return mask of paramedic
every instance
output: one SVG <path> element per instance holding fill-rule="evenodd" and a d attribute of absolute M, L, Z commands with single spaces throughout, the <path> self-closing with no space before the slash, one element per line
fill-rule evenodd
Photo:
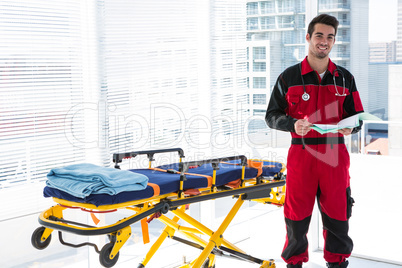
<path fill-rule="evenodd" d="M 267 110 L 265 119 L 269 127 L 291 133 L 292 141 L 288 154 L 287 165 L 286 197 L 284 208 L 284 212 L 287 234 L 282 256 L 288 267 L 302 267 L 302 263 L 308 261 L 308 247 L 307 234 L 316 197 L 321 214 L 323 225 L 323 235 L 325 240 L 324 255 L 328 267 L 344 268 L 348 266 L 347 259 L 350 255 L 354 244 L 348 234 L 349 225 L 348 221 L 351 215 L 351 208 L 354 201 L 350 194 L 349 161 L 349 155 L 344 142 L 344 136 L 360 131 L 360 127 L 342 129 L 335 133 L 321 134 L 311 128 L 312 124 L 335 124 L 345 118 L 364 111 L 353 76 L 344 68 L 333 63 L 329 58 L 329 54 L 334 43 L 339 23 L 335 17 L 325 14 L 321 14 L 313 19 L 309 24 L 306 39 L 308 43 L 308 55 L 302 62 L 288 68 L 279 76 L 273 89 Z"/>

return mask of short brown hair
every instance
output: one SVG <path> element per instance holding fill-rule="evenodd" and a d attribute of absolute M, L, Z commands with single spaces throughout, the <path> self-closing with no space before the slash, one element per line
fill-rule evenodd
<path fill-rule="evenodd" d="M 321 14 L 317 16 L 309 23 L 308 28 L 308 33 L 310 37 L 312 36 L 316 24 L 319 23 L 331 26 L 335 29 L 335 35 L 336 35 L 339 22 L 335 17 L 327 14 Z"/>

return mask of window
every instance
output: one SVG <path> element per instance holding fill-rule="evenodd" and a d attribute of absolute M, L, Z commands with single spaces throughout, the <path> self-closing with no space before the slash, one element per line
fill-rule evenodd
<path fill-rule="evenodd" d="M 91 5 L 86 1 L 71 1 L 67 3 L 57 0 L 47 3 L 34 0 L 8 1 L 1 1 L 0 35 L 4 46 L 0 63 L 0 147 L 0 189 L 8 189 L 25 185 L 28 191 L 32 182 L 39 182 L 39 193 L 32 190 L 28 193 L 42 200 L 41 188 L 48 172 L 51 168 L 88 161 L 106 166 L 110 166 L 112 153 L 148 148 L 182 147 L 188 156 L 199 147 L 199 133 L 195 126 L 200 122 L 193 118 L 204 113 L 211 116 L 209 112 L 200 111 L 200 94 L 211 94 L 198 90 L 205 85 L 212 85 L 213 100 L 220 108 L 212 110 L 212 116 L 233 116 L 240 113 L 234 106 L 239 103 L 246 103 L 246 77 L 238 74 L 245 73 L 246 59 L 244 40 L 244 18 L 228 20 L 246 9 L 240 2 L 229 6 L 221 3 L 211 6 L 205 2 L 205 13 L 228 10 L 211 21 L 214 30 L 207 33 L 216 38 L 213 44 L 208 42 L 200 43 L 198 29 L 206 23 L 197 20 L 198 11 L 193 2 L 179 0 L 175 1 L 143 2 L 133 1 L 107 0 L 101 5 Z M 0 218 L 14 217 L 23 210 L 32 213 L 33 209 L 27 205 L 21 204 L 22 210 L 14 206 L 12 211 L 1 213 Z M 225 123 L 225 136 L 240 135 L 241 120 L 238 125 Z M 217 61 L 210 64 L 198 60 L 204 52 Z M 156 14 L 155 5 L 161 9 L 156 21 L 154 16 L 143 16 L 151 10 Z M 190 129 L 185 124 L 190 120 L 194 123 Z M 221 129 L 217 123 L 210 129 Z M 213 77 L 208 73 L 201 70 L 211 70 Z"/>
<path fill-rule="evenodd" d="M 206 146 L 216 137 L 208 137 L 204 140 L 200 140 L 196 125 L 204 123 L 197 119 L 201 115 L 216 119 L 208 121 L 213 132 L 217 129 L 227 137 L 239 134 L 234 125 L 226 119 L 235 113 L 234 103 L 243 103 L 247 101 L 244 94 L 247 90 L 247 79 L 236 73 L 245 73 L 246 65 L 246 46 L 238 45 L 244 36 L 238 33 L 244 30 L 244 18 L 234 19 L 236 12 L 245 11 L 246 6 L 239 3 L 228 5 L 217 3 L 213 5 L 202 2 L 206 7 L 205 12 L 217 15 L 208 23 L 213 31 L 207 33 L 214 39 L 213 43 L 208 42 L 200 43 L 200 28 L 205 27 L 205 21 L 197 20 L 199 12 L 194 2 L 181 0 L 169 1 L 140 1 L 108 0 L 104 4 L 106 12 L 102 13 L 105 27 L 102 38 L 103 50 L 103 60 L 107 70 L 107 80 L 104 85 L 107 90 L 108 106 L 116 108 L 108 114 L 122 121 L 118 124 L 113 123 L 109 124 L 110 140 L 110 150 L 114 152 L 150 148 L 182 147 L 188 157 L 202 145 L 208 149 L 214 146 Z M 212 112 L 204 109 L 200 100 L 205 100 L 210 94 L 213 108 Z M 207 51 L 206 57 L 214 59 L 211 63 L 198 60 Z M 187 127 L 187 122 L 192 122 L 191 129 Z M 218 153 L 225 153 L 221 148 L 217 148 Z M 212 91 L 201 90 L 204 86 Z M 201 75 L 207 79 L 200 80 Z"/>
<path fill-rule="evenodd" d="M 0 35 L 4 46 L 1 50 L 0 73 L 0 152 L 0 189 L 9 188 L 45 180 L 48 172 L 53 167 L 85 160 L 85 146 L 97 146 L 94 140 L 98 135 L 93 131 L 85 132 L 85 119 L 98 108 L 96 102 L 90 108 L 83 105 L 92 91 L 92 87 L 88 87 L 91 77 L 87 76 L 88 67 L 94 71 L 92 77 L 96 77 L 97 69 L 93 56 L 96 51 L 91 39 L 83 40 L 91 25 L 80 19 L 85 9 L 85 5 L 78 1 L 55 1 L 47 2 L 23 0 L 18 2 L 12 1 L 2 1 L 0 5 L 2 12 L 0 19 Z"/>
<path fill-rule="evenodd" d="M 332 57 L 342 57 L 346 58 L 350 57 L 350 50 L 347 45 L 341 44 L 337 44 L 337 45 L 333 47 L 333 51 L 331 53 Z"/>
<path fill-rule="evenodd" d="M 278 27 L 281 28 L 291 28 L 295 27 L 295 20 L 294 16 L 282 16 L 278 17 Z"/>
<path fill-rule="evenodd" d="M 266 87 L 266 77 L 254 77 L 253 80 L 253 88 L 265 89 Z"/>
<path fill-rule="evenodd" d="M 350 30 L 348 29 L 338 29 L 337 37 L 336 35 L 337 41 L 351 42 L 350 41 Z"/>
<path fill-rule="evenodd" d="M 265 60 L 266 58 L 266 47 L 254 47 L 253 50 L 253 59 L 256 60 Z"/>
<path fill-rule="evenodd" d="M 258 30 L 258 18 L 248 18 L 247 21 L 247 30 Z"/>
<path fill-rule="evenodd" d="M 346 9 L 350 8 L 349 0 L 339 0 L 335 1 L 331 0 L 319 0 L 319 5 L 320 9 Z"/>
<path fill-rule="evenodd" d="M 266 63 L 264 62 L 254 62 L 253 65 L 253 71 L 256 72 L 265 72 L 266 70 Z"/>
<path fill-rule="evenodd" d="M 302 29 L 306 28 L 305 23 L 305 14 L 299 14 L 295 16 L 295 25 L 298 29 Z M 302 32 L 305 33 L 305 31 Z"/>
<path fill-rule="evenodd" d="M 340 13 L 338 17 L 338 19 L 340 23 L 340 24 L 345 25 L 350 25 L 350 23 L 349 14 L 347 13 Z"/>
<path fill-rule="evenodd" d="M 258 109 L 254 109 L 253 111 L 253 115 L 258 116 L 265 116 L 266 112 L 266 110 Z"/>
<path fill-rule="evenodd" d="M 275 18 L 273 17 L 262 17 L 260 18 L 261 24 L 261 28 L 262 30 L 275 29 L 276 27 Z"/>
<path fill-rule="evenodd" d="M 263 105 L 267 104 L 266 101 L 266 94 L 254 94 L 253 97 L 253 104 L 258 105 Z"/>
<path fill-rule="evenodd" d="M 258 13 L 258 2 L 249 2 L 251 3 L 247 3 L 247 15 L 257 15 Z"/>
<path fill-rule="evenodd" d="M 269 1 L 264 1 L 260 2 L 261 10 L 261 14 L 267 14 L 274 13 L 275 11 L 275 4 L 273 0 Z"/>
<path fill-rule="evenodd" d="M 279 12 L 282 13 L 290 12 L 294 12 L 295 9 L 294 0 L 283 0 L 279 2 L 278 1 L 279 8 Z"/>

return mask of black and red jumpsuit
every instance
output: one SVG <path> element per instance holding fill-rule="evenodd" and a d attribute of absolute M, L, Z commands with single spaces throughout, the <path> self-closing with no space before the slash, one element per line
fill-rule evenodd
<path fill-rule="evenodd" d="M 350 194 L 349 155 L 343 139 L 343 135 L 339 133 L 329 133 L 323 135 L 311 129 L 304 137 L 295 134 L 294 123 L 299 119 L 308 119 L 309 123 L 334 124 L 345 118 L 364 111 L 362 105 L 359 94 L 356 88 L 354 77 L 344 68 L 337 66 L 330 60 L 328 68 L 322 79 L 317 72 L 310 67 L 306 57 L 301 63 L 288 68 L 279 76 L 272 93 L 265 118 L 269 127 L 280 130 L 291 132 L 292 144 L 288 153 L 287 163 L 286 196 L 284 210 L 287 234 L 282 256 L 286 263 L 295 264 L 308 261 L 308 247 L 307 234 L 316 197 L 321 212 L 323 227 L 323 235 L 325 240 L 324 251 L 324 257 L 327 262 L 341 262 L 350 256 L 354 244 L 348 235 L 349 221 L 353 200 Z M 306 91 L 311 97 L 307 100 L 303 100 L 302 96 Z M 352 133 L 356 132 L 361 128 L 355 128 Z M 345 88 L 343 85 L 343 76 L 345 80 Z M 334 75 L 337 86 L 334 86 Z"/>

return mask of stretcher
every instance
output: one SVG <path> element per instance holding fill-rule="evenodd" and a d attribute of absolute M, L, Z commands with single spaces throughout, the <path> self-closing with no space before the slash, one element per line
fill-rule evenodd
<path fill-rule="evenodd" d="M 284 202 L 285 188 L 285 166 L 279 162 L 260 160 L 249 160 L 243 155 L 197 161 L 183 162 L 184 154 L 182 149 L 178 148 L 154 150 L 113 154 L 113 160 L 116 169 L 120 169 L 120 164 L 125 159 L 134 158 L 140 155 L 147 155 L 149 163 L 147 169 L 137 169 L 131 170 L 148 176 L 149 180 L 146 189 L 140 191 L 122 192 L 115 195 L 95 194 L 82 198 L 75 197 L 65 192 L 49 187 L 44 187 L 44 196 L 53 198 L 56 204 L 40 214 L 38 219 L 41 226 L 34 231 L 31 238 L 32 245 L 39 250 L 47 247 L 51 240 L 51 235 L 54 230 L 58 231 L 60 242 L 64 245 L 73 247 L 92 246 L 99 255 L 99 260 L 102 266 L 111 267 L 115 265 L 119 256 L 119 251 L 131 235 L 131 225 L 140 221 L 142 229 L 144 243 L 149 242 L 148 223 L 154 219 L 161 221 L 165 226 L 159 238 L 153 244 L 138 268 L 145 267 L 167 237 L 201 250 L 200 255 L 190 263 L 182 264 L 181 268 L 200 268 L 215 267 L 215 256 L 225 255 L 259 264 L 261 268 L 270 268 L 275 267 L 274 260 L 264 260 L 248 255 L 236 246 L 225 239 L 223 234 L 239 210 L 244 201 L 249 200 L 281 206 Z M 238 199 L 217 230 L 212 230 L 186 213 L 189 205 L 208 200 L 213 200 L 230 196 Z M 99 250 L 96 244 L 91 243 L 73 244 L 65 242 L 62 236 L 63 232 L 84 236 L 107 235 L 109 241 Z M 63 214 L 64 211 L 77 208 L 90 213 L 95 225 L 86 224 L 66 219 Z M 97 213 L 108 214 L 119 210 L 129 211 L 130 215 L 111 224 L 98 226 Z M 179 156 L 179 162 L 156 167 L 152 167 L 155 154 L 177 152 Z M 174 215 L 171 219 L 165 215 L 169 210 Z M 180 225 L 179 220 L 186 222 L 190 227 Z M 176 231 L 187 239 L 175 235 Z"/>

